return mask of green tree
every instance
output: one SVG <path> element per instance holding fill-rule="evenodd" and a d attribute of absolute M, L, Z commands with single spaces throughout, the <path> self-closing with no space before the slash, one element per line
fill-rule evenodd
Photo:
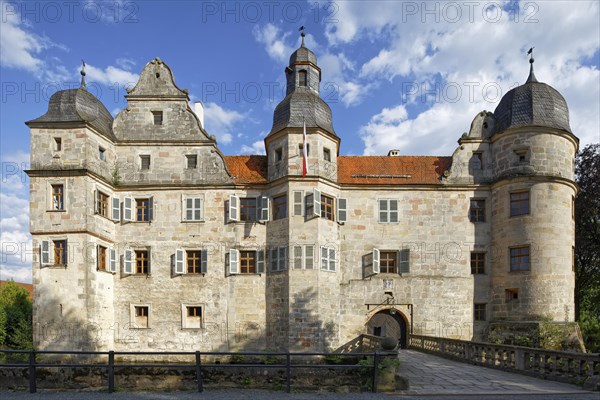
<path fill-rule="evenodd" d="M 0 287 L 0 347 L 6 347 L 16 349 L 27 349 L 32 348 L 32 304 L 27 291 L 11 281 Z"/>

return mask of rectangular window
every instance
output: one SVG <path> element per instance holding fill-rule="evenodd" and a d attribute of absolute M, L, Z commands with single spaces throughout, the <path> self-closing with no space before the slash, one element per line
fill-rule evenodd
<path fill-rule="evenodd" d="M 149 250 L 135 250 L 135 274 L 149 274 Z"/>
<path fill-rule="evenodd" d="M 54 184 L 56 185 L 51 185 L 52 189 L 52 209 L 55 210 L 64 210 L 64 185 L 60 184 Z"/>
<path fill-rule="evenodd" d="M 270 267 L 271 271 L 282 271 L 287 269 L 286 261 L 287 255 L 287 247 L 276 247 L 271 249 L 270 254 Z"/>
<path fill-rule="evenodd" d="M 294 203 L 293 210 L 294 216 L 302 216 L 303 203 L 303 199 L 304 195 L 302 191 L 294 191 L 293 194 Z"/>
<path fill-rule="evenodd" d="M 98 247 L 97 262 L 97 269 L 100 271 L 107 271 L 107 248 L 99 245 Z"/>
<path fill-rule="evenodd" d="M 162 125 L 163 123 L 163 112 L 161 111 L 152 111 L 154 125 Z"/>
<path fill-rule="evenodd" d="M 529 191 L 523 191 L 521 192 L 510 193 L 510 217 L 514 216 L 525 215 L 529 214 Z"/>
<path fill-rule="evenodd" d="M 54 140 L 54 150 L 57 151 L 62 151 L 62 139 L 59 137 L 55 137 Z"/>
<path fill-rule="evenodd" d="M 326 161 L 331 161 L 331 153 L 329 149 L 328 148 L 324 148 L 323 151 L 323 159 Z"/>
<path fill-rule="evenodd" d="M 484 274 L 485 272 L 485 253 L 479 252 L 471 252 L 470 260 L 471 270 L 471 274 Z"/>
<path fill-rule="evenodd" d="M 198 274 L 202 273 L 202 250 L 192 250 L 190 251 L 186 251 L 186 255 L 187 271 L 188 274 Z"/>
<path fill-rule="evenodd" d="M 298 155 L 301 157 L 303 156 L 304 144 L 305 143 L 300 143 L 299 146 L 299 151 Z M 306 143 L 306 151 L 308 157 L 310 154 L 310 148 L 309 143 Z"/>
<path fill-rule="evenodd" d="M 135 199 L 136 205 L 136 221 L 142 222 L 146 222 L 150 221 L 150 200 L 147 198 L 143 199 Z"/>
<path fill-rule="evenodd" d="M 149 319 L 149 312 L 150 306 L 133 306 L 132 315 L 133 328 L 150 328 Z"/>
<path fill-rule="evenodd" d="M 98 150 L 98 156 L 99 160 L 104 161 L 105 161 L 105 149 L 103 147 L 99 147 Z"/>
<path fill-rule="evenodd" d="M 518 247 L 510 248 L 510 271 L 526 271 L 530 270 L 530 257 L 529 246 L 522 246 Z"/>
<path fill-rule="evenodd" d="M 307 71 L 305 70 L 300 70 L 298 74 L 299 80 L 299 86 L 307 86 Z"/>
<path fill-rule="evenodd" d="M 294 269 L 314 269 L 314 245 L 297 245 L 293 247 L 294 254 L 293 266 Z"/>
<path fill-rule="evenodd" d="M 193 306 L 191 307 L 187 307 L 187 316 L 190 317 L 200 317 L 202 316 L 202 312 L 201 307 L 197 306 Z"/>
<path fill-rule="evenodd" d="M 67 240 L 58 240 L 53 242 L 54 248 L 54 265 L 67 265 L 68 261 L 67 254 Z"/>
<path fill-rule="evenodd" d="M 103 192 L 97 191 L 97 213 L 102 216 L 108 218 L 109 200 L 109 196 Z"/>
<path fill-rule="evenodd" d="M 239 270 L 241 274 L 253 274 L 257 273 L 256 264 L 256 251 L 243 251 L 243 250 L 239 252 L 240 256 L 239 261 L 239 265 L 240 269 Z"/>
<path fill-rule="evenodd" d="M 398 223 L 398 200 L 390 199 L 379 199 L 379 223 Z"/>
<path fill-rule="evenodd" d="M 575 207 L 576 201 L 575 203 L 575 198 L 576 197 L 572 196 L 571 209 L 572 213 L 572 220 L 575 220 Z"/>
<path fill-rule="evenodd" d="M 202 211 L 202 207 L 203 199 L 199 197 L 194 198 L 190 197 L 191 198 L 184 198 L 183 204 L 184 210 L 184 221 L 201 221 L 203 218 Z"/>
<path fill-rule="evenodd" d="M 512 288 L 510 289 L 505 289 L 505 302 L 509 302 L 513 301 L 518 300 L 518 294 L 519 290 L 516 288 Z"/>
<path fill-rule="evenodd" d="M 473 169 L 482 169 L 483 163 L 483 153 L 481 152 L 473 152 L 473 154 L 471 164 Z"/>
<path fill-rule="evenodd" d="M 240 221 L 252 222 L 256 221 L 257 215 L 257 198 L 240 198 Z"/>
<path fill-rule="evenodd" d="M 398 273 L 398 251 L 380 251 L 380 273 Z"/>
<path fill-rule="evenodd" d="M 405 273 L 410 273 L 410 249 L 403 249 L 399 251 L 400 256 L 399 267 L 399 272 L 400 274 Z"/>
<path fill-rule="evenodd" d="M 332 221 L 334 220 L 334 200 L 332 197 L 322 194 L 321 195 L 321 217 L 324 218 L 328 219 Z"/>
<path fill-rule="evenodd" d="M 182 315 L 183 319 L 183 324 L 182 328 L 187 329 L 200 329 L 202 326 L 202 306 L 196 305 L 182 305 L 183 311 Z"/>
<path fill-rule="evenodd" d="M 186 168 L 189 169 L 196 169 L 197 167 L 197 155 L 186 155 Z"/>
<path fill-rule="evenodd" d="M 469 218 L 471 222 L 485 222 L 485 199 L 471 199 L 470 202 Z"/>
<path fill-rule="evenodd" d="M 275 163 L 278 163 L 282 161 L 283 157 L 283 152 L 282 148 L 279 148 L 275 150 Z"/>
<path fill-rule="evenodd" d="M 485 321 L 486 319 L 486 304 L 484 303 L 475 303 L 474 306 L 474 320 L 477 321 Z"/>
<path fill-rule="evenodd" d="M 150 168 L 150 163 L 151 159 L 150 155 L 140 155 L 141 169 L 144 170 L 149 170 Z"/>
<path fill-rule="evenodd" d="M 287 194 L 284 194 L 273 198 L 273 213 L 272 215 L 274 220 L 282 219 L 287 217 Z"/>
<path fill-rule="evenodd" d="M 321 270 L 336 272 L 336 253 L 334 247 L 321 246 Z"/>

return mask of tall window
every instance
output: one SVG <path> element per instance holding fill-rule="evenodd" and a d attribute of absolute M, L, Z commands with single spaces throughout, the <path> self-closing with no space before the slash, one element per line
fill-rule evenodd
<path fill-rule="evenodd" d="M 474 304 L 474 320 L 477 321 L 485 321 L 486 319 L 486 304 L 484 303 L 478 303 Z"/>
<path fill-rule="evenodd" d="M 186 251 L 187 269 L 187 274 L 198 274 L 202 273 L 201 269 L 202 263 L 202 251 L 198 250 L 194 250 L 190 251 Z"/>
<path fill-rule="evenodd" d="M 328 148 L 324 148 L 323 151 L 323 159 L 326 161 L 331 161 L 331 153 L 329 149 Z"/>
<path fill-rule="evenodd" d="M 150 168 L 150 163 L 151 159 L 150 155 L 140 155 L 140 159 L 141 167 L 142 170 L 149 170 Z"/>
<path fill-rule="evenodd" d="M 163 123 L 163 112 L 161 111 L 152 111 L 154 125 L 162 125 Z"/>
<path fill-rule="evenodd" d="M 61 151 L 62 149 L 62 139 L 60 137 L 56 137 L 54 138 L 54 142 L 55 146 L 54 147 L 55 151 Z"/>
<path fill-rule="evenodd" d="M 336 253 L 335 248 L 331 247 L 321 246 L 321 269 L 327 271 L 336 271 Z"/>
<path fill-rule="evenodd" d="M 473 152 L 471 163 L 473 169 L 482 169 L 483 165 L 483 153 L 481 152 Z"/>
<path fill-rule="evenodd" d="M 103 246 L 98 246 L 98 254 L 97 267 L 99 271 L 107 271 L 107 261 L 106 263 L 107 255 L 107 248 Z"/>
<path fill-rule="evenodd" d="M 380 251 L 380 273 L 398 273 L 398 259 L 397 261 L 398 251 Z"/>
<path fill-rule="evenodd" d="M 334 220 L 334 200 L 332 197 L 322 194 L 321 195 L 321 217 L 324 218 L 328 219 L 332 221 Z"/>
<path fill-rule="evenodd" d="M 54 184 L 56 185 L 52 185 L 52 209 L 55 210 L 64 210 L 64 185 L 60 184 Z"/>
<path fill-rule="evenodd" d="M 526 271 L 530 270 L 530 250 L 529 246 L 522 246 L 518 247 L 510 248 L 510 271 Z"/>
<path fill-rule="evenodd" d="M 485 199 L 471 199 L 470 202 L 469 218 L 471 222 L 485 222 Z"/>
<path fill-rule="evenodd" d="M 68 261 L 67 256 L 67 241 L 65 240 L 60 240 L 56 241 L 53 241 L 54 247 L 54 264 L 57 265 L 67 265 Z"/>
<path fill-rule="evenodd" d="M 516 216 L 529 214 L 529 191 L 524 191 L 520 192 L 510 193 L 510 216 Z"/>
<path fill-rule="evenodd" d="M 196 169 L 197 167 L 197 155 L 186 155 L 186 168 L 189 169 Z"/>
<path fill-rule="evenodd" d="M 136 250 L 135 253 L 136 270 L 135 273 L 138 274 L 148 274 L 149 268 L 149 252 L 146 250 Z"/>
<path fill-rule="evenodd" d="M 252 274 L 256 273 L 256 251 L 240 251 L 240 258 L 239 263 L 240 269 L 240 273 L 245 274 L 243 273 Z"/>
<path fill-rule="evenodd" d="M 202 214 L 202 205 L 203 199 L 200 197 L 190 197 L 184 199 L 184 217 L 185 221 L 201 221 L 203 217 Z"/>
<path fill-rule="evenodd" d="M 479 252 L 472 252 L 471 255 L 470 263 L 471 267 L 471 274 L 484 274 L 485 272 L 485 253 Z"/>
<path fill-rule="evenodd" d="M 398 223 L 398 200 L 384 199 L 379 199 L 379 223 Z"/>
<path fill-rule="evenodd" d="M 256 198 L 240 198 L 240 221 L 245 221 L 249 222 L 256 221 L 257 212 L 256 207 Z"/>
<path fill-rule="evenodd" d="M 282 219 L 287 217 L 287 194 L 284 194 L 273 198 L 273 220 L 275 220 Z"/>
<path fill-rule="evenodd" d="M 299 82 L 299 86 L 307 86 L 307 71 L 305 70 L 300 70 L 298 74 Z"/>
<path fill-rule="evenodd" d="M 149 199 L 145 198 L 147 199 L 136 199 L 136 221 L 146 222 L 150 220 L 149 217 Z"/>
<path fill-rule="evenodd" d="M 133 324 L 132 328 L 150 328 L 149 321 L 149 306 L 133 306 Z"/>
<path fill-rule="evenodd" d="M 105 149 L 103 147 L 99 147 L 98 150 L 98 156 L 99 160 L 104 161 L 105 161 Z"/>
<path fill-rule="evenodd" d="M 98 214 L 104 217 L 108 217 L 109 200 L 109 196 L 104 193 L 103 192 L 97 191 L 97 210 Z"/>

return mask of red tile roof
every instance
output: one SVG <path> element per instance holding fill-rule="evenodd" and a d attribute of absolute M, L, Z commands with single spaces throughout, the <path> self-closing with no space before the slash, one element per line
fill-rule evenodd
<path fill-rule="evenodd" d="M 234 182 L 239 184 L 246 183 L 267 183 L 267 157 L 262 155 L 245 155 L 241 156 L 224 156 L 229 171 L 234 178 Z"/>
<path fill-rule="evenodd" d="M 422 156 L 341 156 L 337 158 L 338 168 L 338 183 L 345 184 L 391 184 L 395 185 L 412 184 L 441 184 L 440 177 L 451 165 L 452 157 Z"/>
<path fill-rule="evenodd" d="M 338 168 L 338 183 L 344 184 L 371 185 L 375 184 L 390 185 L 419 184 L 441 184 L 440 177 L 451 165 L 452 157 L 422 156 L 341 156 L 337 158 Z M 225 156 L 226 164 L 236 183 L 241 184 L 249 184 L 253 183 L 260 184 L 267 182 L 267 157 L 260 155 L 247 155 L 245 156 Z"/>
<path fill-rule="evenodd" d="M 28 283 L 14 282 L 16 285 L 25 289 L 26 289 L 29 294 L 29 298 L 31 299 L 32 298 L 33 290 L 33 285 Z M 9 281 L 4 280 L 0 280 L 0 287 L 8 283 Z"/>

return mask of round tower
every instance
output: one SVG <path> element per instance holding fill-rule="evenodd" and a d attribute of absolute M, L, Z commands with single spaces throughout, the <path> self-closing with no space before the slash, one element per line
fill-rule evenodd
<path fill-rule="evenodd" d="M 577 189 L 574 180 L 574 160 L 579 140 L 570 130 L 568 107 L 562 95 L 552 87 L 536 80 L 531 57 L 529 77 L 524 84 L 509 91 L 502 99 L 494 112 L 495 124 L 491 140 L 492 159 L 494 174 L 492 186 L 492 321 L 538 321 L 549 318 L 555 321 L 574 321 L 574 276 L 573 263 L 574 241 L 574 199 Z"/>

